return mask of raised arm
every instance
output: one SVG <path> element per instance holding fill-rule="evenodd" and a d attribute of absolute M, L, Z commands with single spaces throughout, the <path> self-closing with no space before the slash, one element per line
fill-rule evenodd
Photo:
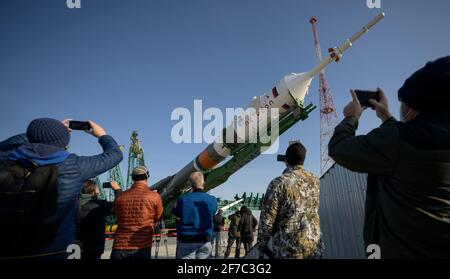
<path fill-rule="evenodd" d="M 77 161 L 78 167 L 80 171 L 80 179 L 85 180 L 94 177 L 111 169 L 117 165 L 122 161 L 123 157 L 122 152 L 119 146 L 116 142 L 111 136 L 107 135 L 103 128 L 94 122 L 93 121 L 89 121 L 91 125 L 92 129 L 90 133 L 94 136 L 98 138 L 99 143 L 103 149 L 103 153 L 98 155 L 92 156 L 78 156 Z"/>
<path fill-rule="evenodd" d="M 353 171 L 365 173 L 383 173 L 392 171 L 398 163 L 398 158 L 400 147 L 400 141 L 397 121 L 389 113 L 387 100 L 383 91 L 379 87 L 380 97 L 380 102 L 370 99 L 370 103 L 375 107 L 377 115 L 382 121 L 382 125 L 365 136 L 354 136 L 358 127 L 358 122 L 363 110 L 354 91 L 351 92 L 352 100 L 344 109 L 344 114 L 345 118 L 336 128 L 334 134 L 329 143 L 329 156 L 335 160 L 338 164 Z"/>
<path fill-rule="evenodd" d="M 391 118 L 386 121 L 378 128 L 363 136 L 354 136 L 358 125 L 358 119 L 351 117 L 347 117 L 336 128 L 334 134 L 329 143 L 329 156 L 340 165 L 353 171 L 365 173 L 385 173 L 393 170 L 398 162 L 399 145 L 400 144 L 397 125 L 395 119 Z"/>

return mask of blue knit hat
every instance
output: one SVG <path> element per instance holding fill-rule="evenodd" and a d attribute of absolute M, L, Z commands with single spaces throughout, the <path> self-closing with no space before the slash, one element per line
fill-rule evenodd
<path fill-rule="evenodd" d="M 27 136 L 30 143 L 41 143 L 58 147 L 64 148 L 68 146 L 70 139 L 70 135 L 67 127 L 58 120 L 53 119 L 49 118 L 40 118 L 34 120 L 29 123 L 27 130 Z"/>

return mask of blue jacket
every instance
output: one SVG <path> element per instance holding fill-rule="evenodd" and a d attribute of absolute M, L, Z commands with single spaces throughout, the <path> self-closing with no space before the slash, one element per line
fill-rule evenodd
<path fill-rule="evenodd" d="M 217 210 L 217 201 L 215 197 L 203 192 L 194 192 L 182 196 L 177 199 L 177 203 L 173 210 L 174 215 L 179 219 L 177 223 L 177 237 L 190 236 L 211 237 L 213 232 L 214 222 L 213 223 L 214 216 Z"/>
<path fill-rule="evenodd" d="M 84 181 L 105 172 L 120 163 L 123 158 L 122 153 L 118 145 L 111 136 L 105 135 L 99 138 L 99 142 L 103 149 L 103 153 L 95 156 L 79 156 L 57 148 L 42 144 L 37 144 L 29 143 L 25 134 L 21 134 L 10 138 L 0 143 L 0 162 L 7 160 L 15 160 L 25 158 L 30 159 L 36 162 L 40 165 L 47 165 L 52 164 L 57 166 L 58 174 L 58 187 L 57 210 L 53 219 L 60 224 L 55 237 L 51 244 L 36 253 L 49 253 L 53 252 L 66 251 L 68 245 L 75 243 L 75 236 L 78 207 L 78 200 L 82 187 Z"/>

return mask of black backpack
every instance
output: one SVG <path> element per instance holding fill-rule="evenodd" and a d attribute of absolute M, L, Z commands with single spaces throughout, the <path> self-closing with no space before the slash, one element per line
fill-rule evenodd
<path fill-rule="evenodd" d="M 57 206 L 57 180 L 58 174 L 56 165 L 42 166 L 37 166 L 34 162 L 27 160 L 14 162 L 10 160 L 0 164 L 0 258 L 24 256 L 31 255 L 37 250 L 49 244 L 54 237 L 58 226 L 56 221 L 51 219 L 55 214 Z"/>

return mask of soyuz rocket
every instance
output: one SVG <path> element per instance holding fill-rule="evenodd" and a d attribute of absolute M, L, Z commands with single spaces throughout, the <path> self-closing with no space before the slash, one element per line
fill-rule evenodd
<path fill-rule="evenodd" d="M 192 172 L 199 171 L 203 173 L 207 173 L 222 163 L 229 159 L 232 149 L 239 148 L 254 139 L 258 135 L 248 125 L 248 120 L 243 124 L 235 118 L 235 121 L 225 128 L 221 136 L 214 142 L 209 145 L 189 163 L 174 175 L 167 177 L 152 185 L 151 189 L 156 190 L 161 196 L 165 204 L 176 197 L 189 189 L 187 183 L 189 176 Z M 329 49 L 329 55 L 307 73 L 293 73 L 285 76 L 268 92 L 258 97 L 254 97 L 249 106 L 257 111 L 261 108 L 271 109 L 272 108 L 277 108 L 279 112 L 279 116 L 275 118 L 268 114 L 268 123 L 282 119 L 284 115 L 303 102 L 308 92 L 311 83 L 315 75 L 317 74 L 334 61 L 338 62 L 341 58 L 343 53 L 357 40 L 381 20 L 385 17 L 385 13 L 380 13 L 359 31 L 339 46 Z M 228 145 L 224 135 L 234 134 L 239 140 Z M 247 125 L 245 135 L 238 135 L 237 130 L 239 125 Z"/>

